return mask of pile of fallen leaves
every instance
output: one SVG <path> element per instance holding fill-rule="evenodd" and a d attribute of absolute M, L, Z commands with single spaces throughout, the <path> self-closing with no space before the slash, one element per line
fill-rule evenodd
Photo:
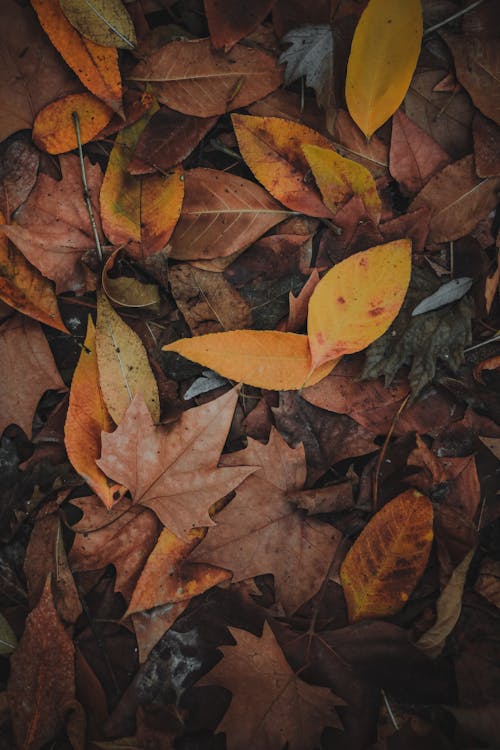
<path fill-rule="evenodd" d="M 0 115 L 0 513 L 0 750 L 223 750 L 472 750 L 497 747 L 500 733 L 500 503 L 496 489 L 500 454 L 498 206 L 500 183 L 500 0 L 416 0 L 2 0 L 0 11 L 2 109 Z"/>

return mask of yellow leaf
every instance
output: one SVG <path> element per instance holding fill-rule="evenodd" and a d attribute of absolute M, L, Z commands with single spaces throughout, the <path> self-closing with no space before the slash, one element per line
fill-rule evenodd
<path fill-rule="evenodd" d="M 380 220 L 382 204 L 378 194 L 374 178 L 365 167 L 347 158 L 343 157 L 332 149 L 327 149 L 314 145 L 303 145 L 302 149 L 312 170 L 316 183 L 321 192 L 324 204 L 334 214 L 353 195 L 359 196 L 363 201 L 369 215 L 377 224 Z"/>
<path fill-rule="evenodd" d="M 423 573 L 429 556 L 433 537 L 433 508 L 429 499 L 416 490 L 409 489 L 385 505 L 368 523 L 349 551 L 342 564 L 340 576 L 347 603 L 350 622 L 371 618 L 387 617 L 402 609 Z"/>
<path fill-rule="evenodd" d="M 61 154 L 77 148 L 77 139 L 72 113 L 77 112 L 79 119 L 81 140 L 82 144 L 92 141 L 110 121 L 114 112 L 98 98 L 87 92 L 79 94 L 72 94 L 51 103 L 42 109 L 35 118 L 32 135 L 34 143 L 41 149 L 51 154 Z"/>
<path fill-rule="evenodd" d="M 337 362 L 327 362 L 308 379 L 311 369 L 311 360 L 307 337 L 302 335 L 272 331 L 239 330 L 204 335 L 192 338 L 182 339 L 163 347 L 163 351 L 174 351 L 189 359 L 214 370 L 225 377 L 238 382 L 243 382 L 256 387 L 274 390 L 286 390 L 299 389 L 306 384 L 311 386 L 330 373 Z"/>
<path fill-rule="evenodd" d="M 350 115 L 368 138 L 398 109 L 408 90 L 416 65 L 420 50 L 423 29 L 421 0 L 370 0 L 359 21 L 354 34 L 347 70 L 346 87 L 346 101 Z"/>
<path fill-rule="evenodd" d="M 158 423 L 160 414 L 158 387 L 149 363 L 146 351 L 139 337 L 120 317 L 111 306 L 104 294 L 99 293 L 97 299 L 96 343 L 100 384 L 106 406 L 116 424 L 120 423 L 128 407 L 137 393 L 141 393 L 151 414 L 153 421 Z"/>
<path fill-rule="evenodd" d="M 353 255 L 336 265 L 323 277 L 314 290 L 309 303 L 308 314 L 308 333 L 312 359 L 312 365 L 314 369 L 326 362 L 344 355 L 362 350 L 386 331 L 396 317 L 404 300 L 410 279 L 411 267 L 411 241 L 403 238 Z"/>

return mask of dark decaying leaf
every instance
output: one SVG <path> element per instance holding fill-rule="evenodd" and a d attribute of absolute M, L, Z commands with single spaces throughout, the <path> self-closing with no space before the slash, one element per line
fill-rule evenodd
<path fill-rule="evenodd" d="M 281 40 L 282 44 L 290 44 L 289 48 L 282 52 L 278 62 L 286 64 L 284 77 L 286 86 L 304 76 L 306 85 L 315 90 L 318 103 L 327 113 L 333 104 L 333 39 L 332 30 L 329 25 L 307 25 L 302 27 L 288 31 Z"/>

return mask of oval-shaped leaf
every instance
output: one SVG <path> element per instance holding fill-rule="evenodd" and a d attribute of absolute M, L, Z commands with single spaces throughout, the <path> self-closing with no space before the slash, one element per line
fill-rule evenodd
<path fill-rule="evenodd" d="M 404 239 L 377 246 L 351 256 L 335 266 L 323 277 L 314 290 L 309 303 L 308 314 L 308 332 L 313 366 L 317 367 L 325 362 L 343 355 L 360 351 L 382 335 L 392 323 L 399 311 L 406 295 L 411 273 L 411 240 Z"/>
<path fill-rule="evenodd" d="M 79 117 L 81 143 L 85 144 L 93 140 L 109 122 L 113 115 L 113 111 L 98 98 L 86 92 L 81 94 L 73 94 L 51 103 L 42 109 L 35 118 L 32 137 L 35 144 L 41 149 L 53 154 L 61 154 L 77 148 L 77 138 L 72 113 L 76 112 Z"/>
<path fill-rule="evenodd" d="M 311 386 L 330 373 L 337 361 L 328 362 L 314 372 L 310 379 L 311 361 L 307 337 L 298 334 L 269 331 L 239 330 L 204 335 L 192 338 L 181 339 L 163 347 L 163 351 L 172 351 L 213 370 L 225 377 L 238 382 L 243 382 L 256 387 L 274 390 L 286 390 L 299 389 L 306 384 Z"/>
<path fill-rule="evenodd" d="M 349 551 L 341 567 L 340 576 L 346 598 L 350 622 L 371 618 L 387 617 L 397 612 L 404 606 L 424 571 L 430 553 L 433 536 L 433 508 L 429 499 L 416 490 L 410 488 L 388 503 L 371 519 Z"/>
<path fill-rule="evenodd" d="M 59 0 L 63 12 L 72 25 L 85 37 L 96 43 L 105 47 L 112 47 L 128 49 L 133 49 L 137 42 L 134 26 L 130 15 L 120 0 Z"/>
<path fill-rule="evenodd" d="M 278 117 L 264 117 L 235 114 L 231 117 L 241 154 L 255 176 L 273 196 L 290 209 L 318 217 L 332 218 L 332 213 L 323 203 L 317 189 L 308 178 L 310 168 L 302 149 L 303 145 L 310 144 L 331 150 L 331 144 L 325 137 L 305 125 Z"/>
<path fill-rule="evenodd" d="M 368 138 L 398 109 L 406 94 L 415 69 L 420 50 L 423 29 L 421 0 L 406 0 L 402 3 L 398 0 L 370 0 L 361 16 L 355 31 L 348 63 L 346 83 L 346 102 L 352 118 Z"/>

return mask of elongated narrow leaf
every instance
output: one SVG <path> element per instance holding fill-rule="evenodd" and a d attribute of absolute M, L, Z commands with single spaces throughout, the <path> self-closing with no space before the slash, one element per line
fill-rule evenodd
<path fill-rule="evenodd" d="M 436 309 L 462 298 L 469 290 L 472 287 L 473 279 L 469 277 L 461 277 L 463 278 L 454 279 L 441 286 L 437 291 L 424 299 L 416 306 L 412 312 L 413 317 Z"/>
<path fill-rule="evenodd" d="M 354 622 L 361 619 L 387 617 L 402 609 L 425 569 L 430 552 L 433 536 L 433 508 L 429 499 L 416 490 L 411 489 L 406 491 L 385 505 L 368 523 L 348 553 L 341 567 L 340 576 L 346 598 L 350 622 Z"/>
<path fill-rule="evenodd" d="M 304 384 L 311 385 L 328 375 L 337 362 L 329 362 L 321 367 L 308 379 L 311 369 L 311 361 L 307 337 L 302 335 L 272 331 L 239 330 L 205 335 L 176 341 L 163 347 L 163 351 L 173 351 L 215 371 L 226 378 L 258 387 L 274 390 L 300 389 Z"/>
<path fill-rule="evenodd" d="M 313 366 L 317 367 L 325 362 L 343 355 L 362 350 L 386 331 L 397 315 L 404 300 L 410 279 L 411 265 L 411 240 L 404 239 L 377 246 L 351 256 L 335 266 L 324 276 L 314 290 L 309 303 L 308 316 L 308 332 Z"/>
<path fill-rule="evenodd" d="M 32 137 L 35 144 L 40 148 L 52 154 L 58 154 L 67 152 L 77 148 L 77 139 L 72 113 L 76 112 L 79 118 L 81 142 L 84 144 L 94 139 L 110 121 L 114 112 L 104 103 L 92 94 L 86 92 L 81 94 L 73 94 L 51 103 L 42 109 L 35 118 Z"/>
<path fill-rule="evenodd" d="M 325 206 L 334 214 L 351 196 L 359 196 L 362 200 L 370 217 L 376 224 L 380 220 L 382 205 L 373 176 L 365 167 L 347 158 L 341 156 L 331 148 L 327 149 L 314 145 L 304 145 L 302 149 L 311 168 L 317 185 L 321 192 Z"/>
<path fill-rule="evenodd" d="M 144 346 L 137 335 L 120 317 L 114 310 L 104 295 L 100 293 L 97 300 L 97 310 L 96 343 L 100 384 L 106 406 L 116 424 L 120 423 L 128 407 L 137 393 L 141 393 L 154 421 L 158 423 L 160 414 L 158 387 L 150 366 Z"/>
<path fill-rule="evenodd" d="M 120 0 L 59 0 L 63 12 L 72 25 L 85 37 L 96 43 L 105 47 L 114 47 L 128 49 L 132 49 L 137 43 L 133 22 L 128 12 Z"/>
<path fill-rule="evenodd" d="M 398 109 L 406 94 L 415 69 L 420 49 L 423 30 L 421 0 L 371 0 L 362 14 L 355 31 L 348 63 L 346 83 L 346 101 L 352 118 L 368 138 Z"/>

